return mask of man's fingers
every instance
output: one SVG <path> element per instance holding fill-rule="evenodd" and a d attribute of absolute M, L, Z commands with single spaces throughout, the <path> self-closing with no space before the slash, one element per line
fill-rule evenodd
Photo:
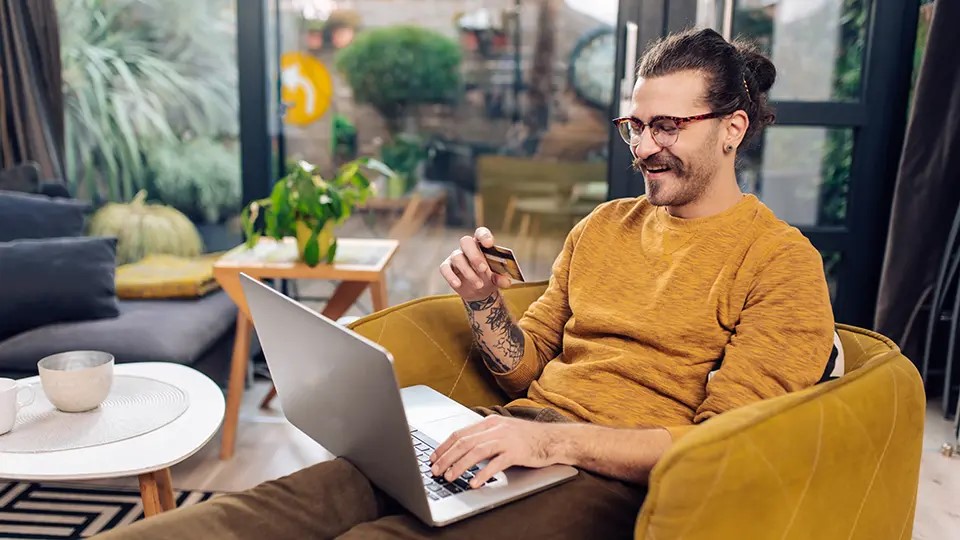
<path fill-rule="evenodd" d="M 495 280 L 495 284 L 500 288 L 508 288 L 512 285 L 512 281 L 510 277 L 499 274 L 494 274 L 493 279 Z"/>
<path fill-rule="evenodd" d="M 451 262 L 453 266 L 466 283 L 470 283 L 478 289 L 482 288 L 484 284 L 481 277 L 477 274 L 462 252 L 452 257 Z"/>
<path fill-rule="evenodd" d="M 460 239 L 461 250 L 475 271 L 481 274 L 485 274 L 488 269 L 485 257 L 480 250 L 475 239 L 473 237 L 465 236 Z"/>
<path fill-rule="evenodd" d="M 452 288 L 458 289 L 462 286 L 462 282 L 457 276 L 452 267 L 449 261 L 443 263 L 440 268 L 440 273 Z"/>
<path fill-rule="evenodd" d="M 475 446 L 446 470 L 444 476 L 447 481 L 451 482 L 459 477 L 471 467 L 479 463 L 484 460 L 494 457 L 500 453 L 500 447 L 497 441 L 487 441 Z"/>
<path fill-rule="evenodd" d="M 435 465 L 431 468 L 436 476 L 449 467 L 452 460 L 444 463 L 445 467 L 441 468 L 437 467 L 438 462 L 442 460 L 449 451 L 456 443 L 465 438 L 474 436 L 489 429 L 491 426 L 489 421 L 484 420 L 475 424 L 466 427 L 453 433 L 440 445 L 430 457 L 431 463 Z"/>
<path fill-rule="evenodd" d="M 489 229 L 485 227 L 481 227 L 476 230 L 474 235 L 474 239 L 485 247 L 493 247 L 495 243 L 493 235 Z"/>
<path fill-rule="evenodd" d="M 442 452 L 438 450 L 435 454 L 439 457 L 432 462 L 431 471 L 434 476 L 440 476 L 455 463 L 474 448 L 478 442 L 475 438 L 476 436 L 460 437 L 448 448 Z"/>
<path fill-rule="evenodd" d="M 513 464 L 506 453 L 501 453 L 493 459 L 485 466 L 475 473 L 474 477 L 470 482 L 471 488 L 477 488 L 481 486 L 498 473 L 503 471 Z"/>

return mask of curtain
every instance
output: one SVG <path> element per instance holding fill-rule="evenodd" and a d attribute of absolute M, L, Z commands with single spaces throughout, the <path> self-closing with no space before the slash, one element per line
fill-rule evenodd
<path fill-rule="evenodd" d="M 927 317 L 919 311 L 935 282 L 945 243 L 960 201 L 960 63 L 956 59 L 960 46 L 960 33 L 956 29 L 956 21 L 960 21 L 960 1 L 936 1 L 923 59 L 914 92 L 912 107 L 897 177 L 885 256 L 878 295 L 875 325 L 877 331 L 895 340 L 908 355 L 919 362 Z"/>
<path fill-rule="evenodd" d="M 44 180 L 63 180 L 64 118 L 58 24 L 54 0 L 0 0 L 0 169 L 27 162 L 37 162 Z"/>

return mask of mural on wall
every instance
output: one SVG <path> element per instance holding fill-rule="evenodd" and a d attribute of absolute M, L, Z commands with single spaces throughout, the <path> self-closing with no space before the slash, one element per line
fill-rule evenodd
<path fill-rule="evenodd" d="M 323 63 L 308 54 L 296 52 L 282 54 L 280 61 L 281 69 L 281 99 L 284 105 L 284 122 L 291 125 L 300 126 L 309 125 L 322 117 L 331 105 L 333 86 L 331 76 Z"/>

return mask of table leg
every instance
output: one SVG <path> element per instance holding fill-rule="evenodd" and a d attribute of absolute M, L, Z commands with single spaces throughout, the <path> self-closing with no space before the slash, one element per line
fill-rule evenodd
<path fill-rule="evenodd" d="M 369 284 L 365 282 L 345 281 L 339 284 L 330 298 L 321 314 L 333 320 L 337 320 L 344 315 L 357 300 L 367 288 Z"/>
<path fill-rule="evenodd" d="M 246 371 L 249 355 L 252 326 L 249 320 L 242 312 L 238 312 L 236 327 L 236 331 L 228 389 L 225 417 L 223 427 L 221 450 L 220 456 L 222 460 L 230 459 L 234 455 L 237 428 L 239 419 L 239 411 L 244 391 Z"/>
<path fill-rule="evenodd" d="M 171 472 L 169 468 L 164 468 L 153 473 L 157 486 L 160 506 L 162 511 L 168 511 L 176 508 L 176 500 L 173 492 Z"/>
<path fill-rule="evenodd" d="M 276 387 L 272 385 L 268 392 L 262 400 L 260 404 L 260 409 L 268 409 L 272 401 L 277 395 Z"/>
<path fill-rule="evenodd" d="M 473 196 L 474 208 L 475 228 L 486 226 L 485 220 L 484 209 L 484 204 L 482 195 L 478 193 Z"/>
<path fill-rule="evenodd" d="M 517 240 L 517 251 L 522 250 L 525 254 L 528 253 L 528 247 L 530 243 L 530 235 L 531 215 L 528 213 L 523 213 L 521 218 Z"/>
<path fill-rule="evenodd" d="M 158 514 L 162 511 L 156 478 L 152 472 L 139 475 L 139 482 L 145 517 L 149 517 Z"/>
<path fill-rule="evenodd" d="M 513 221 L 517 199 L 517 196 L 511 196 L 508 200 L 504 216 L 504 220 L 501 229 L 497 234 L 508 234 Z"/>
<path fill-rule="evenodd" d="M 384 275 L 379 281 L 370 283 L 370 287 L 373 309 L 376 311 L 381 311 L 389 307 L 386 280 Z"/>

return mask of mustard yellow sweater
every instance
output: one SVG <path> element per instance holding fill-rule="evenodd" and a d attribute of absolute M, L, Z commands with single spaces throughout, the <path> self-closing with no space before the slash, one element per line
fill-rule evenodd
<path fill-rule="evenodd" d="M 710 417 L 747 404 L 811 386 L 822 376 L 833 345 L 834 320 L 820 254 L 799 231 L 780 220 L 753 195 L 745 195 L 737 205 L 718 215 L 690 220 L 676 218 L 642 198 L 614 201 L 601 206 L 572 230 L 554 266 L 548 289 L 517 322 L 525 335 L 525 355 L 510 372 L 494 374 L 502 388 L 513 396 L 525 396 L 512 404 L 551 407 L 576 420 L 617 427 L 666 427 L 675 438 Z M 708 375 L 720 361 L 722 367 L 708 382 Z"/>

